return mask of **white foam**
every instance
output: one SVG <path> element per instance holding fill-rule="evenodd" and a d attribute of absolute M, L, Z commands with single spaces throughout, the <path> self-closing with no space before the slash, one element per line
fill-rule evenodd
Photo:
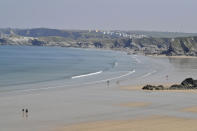
<path fill-rule="evenodd" d="M 134 56 L 131 58 L 136 59 L 134 60 L 138 63 L 142 63 L 141 62 L 137 57 L 138 56 Z"/>
<path fill-rule="evenodd" d="M 80 78 L 85 77 L 96 75 L 100 74 L 104 71 L 100 71 L 92 73 L 76 76 L 73 76 L 72 79 Z"/>
<path fill-rule="evenodd" d="M 155 70 L 153 71 L 148 73 L 142 76 L 141 78 L 144 78 L 149 76 L 155 73 L 157 71 Z"/>
<path fill-rule="evenodd" d="M 130 75 L 136 72 L 137 71 L 134 70 L 130 71 L 127 73 L 123 75 L 111 78 L 103 80 L 97 81 L 91 82 L 93 83 L 89 83 L 87 84 L 92 84 L 96 83 L 109 81 L 122 78 Z"/>
<path fill-rule="evenodd" d="M 51 86 L 39 88 L 29 89 L 17 90 L 11 92 L 29 92 L 33 91 L 46 90 L 53 89 L 62 88 L 67 86 L 71 86 L 69 87 L 74 86 L 80 86 L 78 84 L 74 84 L 72 85 L 68 85 L 64 86 L 66 85 L 60 86 L 53 86 L 55 87 Z M 137 71 L 134 70 L 130 71 L 127 73 L 123 75 L 107 79 L 96 81 L 83 83 L 83 85 L 88 85 L 93 84 L 100 83 L 113 80 L 119 79 L 130 75 L 136 72 Z M 99 74 L 101 74 L 99 72 L 101 72 L 102 74 L 102 71 L 93 73 L 88 74 L 86 75 L 90 76 L 90 74 L 92 75 Z M 75 77 L 80 78 L 78 76 Z M 81 76 L 83 76 L 82 74 Z"/>

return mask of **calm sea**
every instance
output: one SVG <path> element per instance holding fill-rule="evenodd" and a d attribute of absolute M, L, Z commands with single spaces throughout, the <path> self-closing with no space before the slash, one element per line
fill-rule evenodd
<path fill-rule="evenodd" d="M 21 85 L 25 85 L 50 81 L 55 81 L 62 80 L 70 84 L 74 79 L 81 82 L 88 81 L 108 79 L 118 76 L 125 75 L 134 69 L 134 63 L 131 59 L 131 57 L 125 54 L 120 52 L 108 51 L 95 50 L 81 49 L 68 48 L 56 47 L 45 47 L 23 46 L 0 46 L 0 89 L 7 88 L 12 86 Z"/>

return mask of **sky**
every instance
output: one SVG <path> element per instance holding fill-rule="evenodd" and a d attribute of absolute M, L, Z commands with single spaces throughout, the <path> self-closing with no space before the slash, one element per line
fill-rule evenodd
<path fill-rule="evenodd" d="M 137 30 L 158 31 L 181 32 L 188 32 L 197 33 L 197 0 L 0 0 L 0 28 L 37 28 L 41 27 L 63 29 L 88 29 L 111 30 Z"/>

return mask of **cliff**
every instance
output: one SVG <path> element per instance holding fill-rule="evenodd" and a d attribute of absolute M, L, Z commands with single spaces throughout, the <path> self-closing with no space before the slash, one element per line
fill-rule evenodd
<path fill-rule="evenodd" d="M 51 29 L 46 29 L 41 28 L 37 29 L 26 30 L 12 29 L 3 29 L 5 30 L 0 29 L 0 45 L 21 45 L 44 46 L 61 46 L 66 47 L 89 48 L 103 48 L 119 50 L 126 50 L 132 53 L 142 53 L 148 55 L 180 55 L 197 56 L 197 36 L 185 37 L 168 38 L 164 38 L 152 37 L 141 34 L 125 34 L 125 32 L 113 32 L 107 33 L 103 31 L 98 32 L 94 31 L 70 31 Z"/>

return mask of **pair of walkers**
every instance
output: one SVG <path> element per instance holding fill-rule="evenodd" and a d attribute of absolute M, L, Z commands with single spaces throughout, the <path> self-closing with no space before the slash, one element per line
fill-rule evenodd
<path fill-rule="evenodd" d="M 23 117 L 27 117 L 26 118 L 28 117 L 28 112 L 29 112 L 27 108 L 25 110 L 23 107 L 22 111 Z"/>

